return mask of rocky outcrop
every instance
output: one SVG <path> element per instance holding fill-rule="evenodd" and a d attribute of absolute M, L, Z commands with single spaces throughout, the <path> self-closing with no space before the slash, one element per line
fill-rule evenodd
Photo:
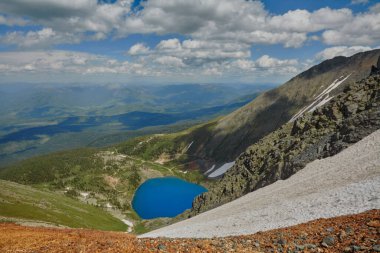
<path fill-rule="evenodd" d="M 194 200 L 192 210 L 186 215 L 191 216 L 231 201 L 245 194 L 270 184 L 278 180 L 287 178 L 303 168 L 308 163 L 314 160 L 334 155 L 350 145 L 360 140 L 371 133 L 380 128 L 380 73 L 372 71 L 372 75 L 365 79 L 347 86 L 342 92 L 327 103 L 311 113 L 307 113 L 293 122 L 288 123 L 251 146 L 237 158 L 234 167 L 229 170 L 218 183 L 213 186 L 208 192 L 199 196 Z"/>

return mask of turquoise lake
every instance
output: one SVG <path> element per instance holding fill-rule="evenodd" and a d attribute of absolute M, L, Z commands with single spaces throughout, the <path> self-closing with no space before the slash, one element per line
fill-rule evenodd
<path fill-rule="evenodd" d="M 191 183 L 175 177 L 164 177 L 162 178 L 156 178 L 145 181 L 135 192 L 132 202 L 132 206 L 139 216 L 144 219 L 151 219 L 161 217 L 174 217 L 192 207 L 192 202 L 196 196 L 207 191 L 207 189 L 197 184 Z"/>

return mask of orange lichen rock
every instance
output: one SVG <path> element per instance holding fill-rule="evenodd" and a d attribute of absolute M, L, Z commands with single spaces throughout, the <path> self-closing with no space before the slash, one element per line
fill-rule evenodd
<path fill-rule="evenodd" d="M 326 219 L 320 219 L 290 227 L 261 232 L 251 235 L 246 235 L 220 238 L 202 239 L 171 239 L 165 238 L 139 239 L 134 236 L 119 232 L 109 232 L 80 229 L 68 229 L 33 227 L 27 227 L 9 223 L 0 223 L 0 252 L 79 252 L 127 252 L 170 252 L 187 252 L 191 253 L 202 252 L 320 252 L 380 252 L 380 210 L 372 210 L 360 214 L 343 216 Z"/>

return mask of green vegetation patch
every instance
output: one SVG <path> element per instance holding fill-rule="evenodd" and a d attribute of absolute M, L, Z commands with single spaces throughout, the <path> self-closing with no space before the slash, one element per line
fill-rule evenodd
<path fill-rule="evenodd" d="M 0 216 L 40 221 L 76 228 L 87 228 L 105 230 L 126 231 L 128 226 L 107 212 L 95 207 L 70 198 L 60 194 L 36 189 L 30 186 L 26 186 L 11 182 L 0 180 Z"/>

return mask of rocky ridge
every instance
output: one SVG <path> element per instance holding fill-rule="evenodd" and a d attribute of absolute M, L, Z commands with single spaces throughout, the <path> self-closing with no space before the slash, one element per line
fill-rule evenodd
<path fill-rule="evenodd" d="M 335 97 L 326 104 L 311 113 L 307 113 L 295 120 L 284 125 L 276 131 L 268 135 L 250 147 L 237 158 L 235 164 L 222 178 L 219 183 L 210 188 L 208 192 L 197 197 L 194 201 L 192 210 L 184 214 L 189 217 L 231 201 L 255 190 L 270 184 L 278 180 L 287 178 L 303 168 L 306 164 L 314 160 L 334 155 L 380 128 L 380 79 L 379 66 L 373 68 L 369 77 L 347 86 L 342 93 Z"/>

